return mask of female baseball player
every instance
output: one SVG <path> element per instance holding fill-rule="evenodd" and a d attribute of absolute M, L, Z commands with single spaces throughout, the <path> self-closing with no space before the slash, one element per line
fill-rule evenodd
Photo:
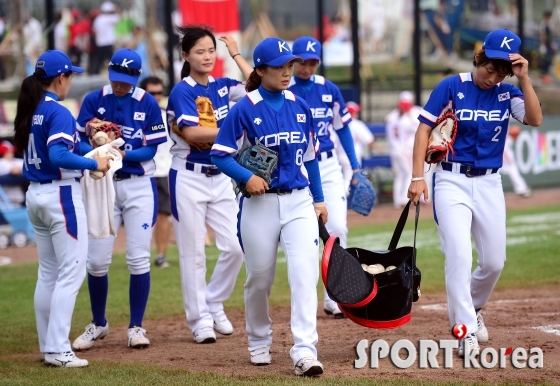
<path fill-rule="evenodd" d="M 174 230 L 178 248 L 183 297 L 188 327 L 192 331 L 194 341 L 198 343 L 213 343 L 217 340 L 214 330 L 223 335 L 233 334 L 233 327 L 223 310 L 223 303 L 233 291 L 237 275 L 242 263 L 242 252 L 236 236 L 238 208 L 230 179 L 214 166 L 210 158 L 211 146 L 229 110 L 229 104 L 238 100 L 245 95 L 244 85 L 239 81 L 228 78 L 214 78 L 209 75 L 216 63 L 216 39 L 210 30 L 203 26 L 185 26 L 177 29 L 182 35 L 181 46 L 184 63 L 181 80 L 170 93 L 167 110 L 171 139 L 175 142 L 170 151 L 173 155 L 169 179 L 170 196 Z M 221 252 L 209 283 L 206 284 L 206 265 L 205 246 L 206 222 L 212 227 L 216 234 L 216 245 Z M 252 70 L 239 53 L 235 40 L 229 35 L 219 38 L 225 43 L 230 55 L 247 78 Z"/>
<path fill-rule="evenodd" d="M 251 362 L 255 365 L 266 365 L 271 363 L 270 347 L 272 342 L 271 320 L 268 311 L 268 299 L 274 278 L 278 244 L 279 240 L 287 259 L 289 281 L 292 294 L 291 330 L 294 336 L 294 344 L 290 351 L 297 375 L 317 375 L 323 372 L 322 364 L 317 360 L 316 344 L 318 339 L 316 322 L 318 267 L 317 263 L 318 245 L 317 215 L 326 223 L 327 215 L 315 153 L 316 144 L 311 112 L 305 101 L 287 90 L 293 71 L 293 62 L 303 60 L 294 55 L 286 42 L 278 38 L 267 38 L 260 42 L 255 49 L 253 56 L 256 68 L 250 75 L 246 87 L 248 94 L 233 107 L 221 128 L 211 152 L 213 162 L 226 174 L 235 180 L 244 183 L 251 197 L 240 199 L 239 240 L 244 249 L 247 278 L 245 285 L 246 329 L 248 337 Z M 232 157 L 242 149 L 258 144 L 276 152 L 278 156 L 278 162 L 270 184 L 235 162 Z"/>
<path fill-rule="evenodd" d="M 65 99 L 71 87 L 73 73 L 83 73 L 83 68 L 73 66 L 69 57 L 60 50 L 46 51 L 39 57 L 33 74 L 23 80 L 18 98 L 15 126 L 15 146 L 23 150 L 24 162 L 23 173 L 30 183 L 26 196 L 27 212 L 35 233 L 39 260 L 38 277 L 34 299 L 38 337 L 43 360 L 46 365 L 72 367 L 83 367 L 88 365 L 88 361 L 76 357 L 70 348 L 69 334 L 76 297 L 85 277 L 87 242 L 86 216 L 79 180 L 82 176 L 82 169 L 105 171 L 109 168 L 109 157 L 86 159 L 74 153 L 77 143 L 76 121 L 68 110 L 57 102 Z"/>
<path fill-rule="evenodd" d="M 319 166 L 325 199 L 331 220 L 327 228 L 330 234 L 338 235 L 342 247 L 346 247 L 347 231 L 347 194 L 341 167 L 338 161 L 329 130 L 331 126 L 338 135 L 341 144 L 349 159 L 353 173 L 360 172 L 360 165 L 355 154 L 354 144 L 351 132 L 348 126 L 351 118 L 338 87 L 320 75 L 315 75 L 320 60 L 321 44 L 315 38 L 304 36 L 295 40 L 293 44 L 293 52 L 304 59 L 304 63 L 295 63 L 294 70 L 294 76 L 291 80 L 289 90 L 298 96 L 306 100 L 312 112 L 316 132 L 320 143 Z M 336 303 L 330 299 L 325 289 L 323 310 L 329 315 L 333 315 L 336 319 L 344 317 Z"/>
<path fill-rule="evenodd" d="M 538 127 L 543 119 L 539 102 L 528 75 L 528 61 L 518 53 L 521 42 L 519 37 L 510 31 L 504 29 L 491 31 L 486 37 L 483 48 L 474 55 L 474 72 L 463 73 L 446 78 L 437 85 L 419 117 L 420 124 L 415 137 L 413 157 L 413 174 L 407 196 L 417 204 L 422 193 L 428 200 L 428 189 L 423 179 L 424 163 L 430 132 L 442 110 L 451 102 L 458 121 L 457 136 L 448 160 L 437 163 L 433 178 L 433 195 L 434 217 L 437 224 L 445 260 L 445 272 L 450 325 L 463 324 L 467 327 L 467 336 L 459 342 L 459 355 L 463 356 L 465 351 L 474 350 L 473 356 L 480 352 L 479 343 L 488 341 L 488 332 L 480 313 L 490 296 L 503 268 L 506 256 L 506 211 L 501 179 L 497 172 L 501 165 L 510 116 L 525 124 Z M 477 267 L 471 275 L 472 256 L 471 233 L 474 240 L 478 256 Z M 516 75 L 523 92 L 513 85 L 501 82 L 508 76 Z"/>
<path fill-rule="evenodd" d="M 110 121 L 118 125 L 125 143 L 121 148 L 123 167 L 114 174 L 113 181 L 115 192 L 114 218 L 117 232 L 122 222 L 126 232 L 126 259 L 130 275 L 129 299 L 130 303 L 130 321 L 128 331 L 128 346 L 135 348 L 147 347 L 150 343 L 142 326 L 142 322 L 150 289 L 150 250 L 153 225 L 157 215 L 157 190 L 154 176 L 155 166 L 153 159 L 159 145 L 167 140 L 167 136 L 160 109 L 155 98 L 144 90 L 135 86 L 141 73 L 141 59 L 137 53 L 130 49 L 120 49 L 113 56 L 109 64 L 109 76 L 110 84 L 88 94 L 83 101 L 78 118 L 78 122 L 82 143 L 81 152 L 90 151 L 88 122 L 94 118 Z M 88 285 L 93 318 L 83 334 L 74 341 L 73 346 L 75 350 L 83 350 L 92 347 L 96 340 L 105 337 L 109 331 L 109 324 L 105 317 L 105 313 L 108 290 L 108 273 L 115 236 L 101 239 L 89 239 L 88 265 Z"/>

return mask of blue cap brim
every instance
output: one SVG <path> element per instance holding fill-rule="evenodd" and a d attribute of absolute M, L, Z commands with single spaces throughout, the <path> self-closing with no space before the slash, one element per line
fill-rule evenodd
<path fill-rule="evenodd" d="M 491 50 L 485 49 L 484 53 L 488 58 L 493 59 L 502 59 L 508 61 L 510 61 L 509 57 L 510 53 L 502 51 L 496 50 Z"/>
<path fill-rule="evenodd" d="M 322 59 L 317 54 L 310 53 L 306 53 L 297 55 L 304 59 L 304 61 L 309 60 L 316 60 L 320 61 Z"/>
<path fill-rule="evenodd" d="M 117 72 L 109 68 L 109 80 L 113 82 L 120 82 L 128 84 L 135 86 L 137 83 L 140 76 L 134 76 Z"/>
<path fill-rule="evenodd" d="M 263 64 L 274 67 L 278 67 L 282 66 L 286 63 L 293 61 L 300 63 L 301 63 L 305 60 L 302 57 L 294 55 L 283 55 L 268 62 Z"/>
<path fill-rule="evenodd" d="M 74 66 L 71 67 L 72 71 L 72 72 L 77 73 L 83 73 L 84 71 L 84 69 L 80 67 Z"/>

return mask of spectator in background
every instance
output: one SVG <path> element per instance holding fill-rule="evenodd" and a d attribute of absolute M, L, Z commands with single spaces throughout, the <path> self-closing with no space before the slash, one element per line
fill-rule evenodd
<path fill-rule="evenodd" d="M 154 159 L 157 168 L 154 174 L 158 195 L 158 212 L 156 222 L 154 228 L 154 237 L 157 251 L 157 255 L 154 261 L 154 266 L 163 268 L 169 267 L 169 263 L 166 258 L 166 254 L 171 228 L 169 220 L 171 213 L 170 200 L 168 182 L 168 176 L 171 165 L 172 156 L 170 150 L 173 143 L 169 137 L 166 143 L 159 144 Z M 167 117 L 165 109 L 161 107 L 161 103 L 163 99 L 164 87 L 162 80 L 157 77 L 151 76 L 143 79 L 138 86 L 154 96 L 160 106 L 162 118 L 167 130 Z"/>
<path fill-rule="evenodd" d="M 506 136 L 506 140 L 503 157 L 503 163 L 500 172 L 502 174 L 508 175 L 512 183 L 514 192 L 518 195 L 525 198 L 531 197 L 533 193 L 520 173 L 517 166 L 514 155 L 513 150 L 514 141 L 516 140 L 521 131 L 520 127 L 517 125 L 511 125 L 508 131 L 508 135 Z"/>
<path fill-rule="evenodd" d="M 112 57 L 116 40 L 116 34 L 115 27 L 121 18 L 118 8 L 111 1 L 107 1 L 101 4 L 100 10 L 101 12 L 94 20 L 92 28 L 95 38 L 96 49 L 94 54 L 93 67 L 90 72 L 93 74 L 99 74 L 101 68 L 105 66 L 105 62 L 109 62 Z"/>
<path fill-rule="evenodd" d="M 54 24 L 55 22 L 54 33 L 54 48 L 64 52 L 68 52 L 68 26 L 65 19 L 63 15 L 63 11 L 62 10 L 56 13 Z"/>
<path fill-rule="evenodd" d="M 71 58 L 73 65 L 80 66 L 83 54 L 88 52 L 91 32 L 91 21 L 86 17 L 82 13 L 79 9 L 74 9 L 71 11 L 72 21 L 69 27 L 69 57 Z"/>
<path fill-rule="evenodd" d="M 148 54 L 148 49 L 146 41 L 146 36 L 145 32 L 143 28 L 139 26 L 134 26 L 132 38 L 126 47 L 133 50 L 141 57 L 143 65 L 142 73 L 139 78 L 141 83 L 145 78 L 150 77 L 151 71 L 150 58 Z"/>
<path fill-rule="evenodd" d="M 551 26 L 551 22 L 552 12 L 548 10 L 544 12 L 542 21 L 539 28 L 540 43 L 539 52 L 540 53 L 539 68 L 541 72 L 541 79 L 543 82 L 548 84 L 553 82 L 549 73 L 549 69 L 557 49 L 556 45 L 553 40 L 553 36 Z"/>
<path fill-rule="evenodd" d="M 349 126 L 352 136 L 357 160 L 360 162 L 360 165 L 363 169 L 363 161 L 364 147 L 373 148 L 374 146 L 374 136 L 364 122 L 358 119 L 358 116 L 361 109 L 360 105 L 352 101 L 346 103 L 347 109 L 352 116 L 352 120 L 349 124 Z M 348 158 L 338 139 L 338 135 L 331 135 L 331 139 L 335 142 L 335 147 L 340 165 L 341 166 L 347 195 L 348 193 L 353 172 Z"/>
<path fill-rule="evenodd" d="M 23 159 L 15 158 L 15 149 L 11 142 L 5 140 L 0 143 L 0 176 L 12 175 L 13 176 L 18 176 L 22 175 Z M 20 184 L 4 184 L 2 187 L 9 201 L 15 208 L 20 207 L 25 203 L 25 192 Z"/>
<path fill-rule="evenodd" d="M 412 159 L 415 134 L 419 124 L 417 117 L 422 109 L 420 106 L 413 105 L 413 94 L 409 91 L 404 91 L 400 93 L 397 107 L 388 114 L 385 119 L 386 123 L 387 138 L 390 149 L 391 166 L 394 174 L 393 189 L 393 198 L 394 206 L 399 208 L 405 206 L 408 202 L 408 189 L 412 172 Z"/>
<path fill-rule="evenodd" d="M 23 19 L 24 23 L 23 28 L 23 39 L 24 47 L 23 49 L 26 61 L 26 73 L 28 77 L 33 74 L 35 70 L 35 64 L 40 54 L 44 52 L 42 24 L 32 16 L 28 10 L 25 10 Z"/>
<path fill-rule="evenodd" d="M 6 25 L 6 23 L 3 17 L 0 17 L 0 42 L 1 44 L 5 36 L 7 30 Z M 4 60 L 2 55 L 0 55 L 0 81 L 5 79 L 6 77 L 6 71 L 4 63 Z"/>

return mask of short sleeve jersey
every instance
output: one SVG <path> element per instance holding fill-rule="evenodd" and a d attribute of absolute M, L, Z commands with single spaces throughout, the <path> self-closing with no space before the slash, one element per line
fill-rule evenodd
<path fill-rule="evenodd" d="M 38 182 L 42 182 L 50 180 L 63 180 L 82 176 L 82 171 L 78 170 L 67 170 L 54 165 L 50 160 L 49 155 L 49 147 L 55 144 L 61 143 L 67 146 L 70 151 L 74 152 L 76 149 L 76 144 L 79 139 L 76 122 L 69 110 L 50 97 L 46 95 L 38 106 L 33 114 L 27 149 L 24 149 L 24 161 L 23 174 L 29 181 Z"/>
<path fill-rule="evenodd" d="M 304 162 L 314 160 L 318 144 L 314 132 L 311 112 L 305 101 L 297 97 L 290 91 L 284 91 L 285 100 L 281 109 L 277 112 L 265 102 L 257 89 L 249 93 L 235 105 L 231 109 L 220 130 L 211 151 L 211 155 L 223 156 L 225 153 L 233 156 L 245 149 L 256 144 L 260 144 L 278 153 L 278 161 L 277 166 L 273 173 L 270 188 L 285 189 L 296 189 L 306 187 L 309 183 Z"/>
<path fill-rule="evenodd" d="M 513 85 L 501 82 L 487 90 L 483 90 L 474 84 L 472 73 L 462 73 L 444 79 L 436 86 L 418 118 L 422 122 L 432 127 L 444 108 L 451 102 L 458 121 L 457 137 L 453 146 L 454 152 L 449 154 L 449 160 L 478 168 L 498 168 L 502 166 L 503 154 L 509 123 L 510 116 L 523 123 L 525 112 L 525 106 L 522 92 Z"/>
<path fill-rule="evenodd" d="M 170 136 L 174 143 L 170 152 L 177 157 L 195 163 L 211 165 L 210 152 L 213 142 L 197 143 L 187 143 L 181 136 L 179 131 L 182 126 L 203 126 L 220 128 L 229 112 L 231 102 L 236 102 L 246 94 L 243 82 L 229 78 L 218 78 L 208 77 L 209 82 L 207 86 L 197 83 L 192 77 L 188 76 L 175 85 L 169 96 L 167 109 L 169 132 Z"/>
<path fill-rule="evenodd" d="M 167 136 L 160 108 L 155 98 L 144 90 L 140 88 L 134 88 L 129 99 L 122 104 L 113 93 L 112 86 L 108 85 L 90 93 L 84 99 L 78 118 L 78 129 L 88 136 L 87 122 L 94 118 L 109 121 L 118 125 L 121 131 L 121 136 L 126 143 L 121 147 L 124 151 L 138 149 L 147 145 L 156 145 L 167 141 Z M 155 164 L 153 160 L 141 162 L 132 162 L 124 160 L 122 171 L 135 175 L 143 175 L 152 176 L 155 170 Z"/>
<path fill-rule="evenodd" d="M 320 151 L 322 152 L 334 149 L 334 144 L 330 137 L 329 127 L 332 126 L 333 130 L 338 130 L 342 128 L 352 120 L 351 115 L 348 111 L 340 91 L 336 85 L 322 76 L 314 75 L 312 79 L 314 83 L 312 87 L 307 91 L 300 87 L 293 78 L 290 83 L 289 90 L 306 101 L 310 108 L 313 115 L 315 128 L 317 136 L 320 142 Z"/>

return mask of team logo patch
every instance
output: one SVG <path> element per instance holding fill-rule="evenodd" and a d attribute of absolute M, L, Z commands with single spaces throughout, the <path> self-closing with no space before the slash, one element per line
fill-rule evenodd
<path fill-rule="evenodd" d="M 332 102 L 332 95 L 328 94 L 323 94 L 322 97 L 322 101 L 325 102 Z"/>
<path fill-rule="evenodd" d="M 262 119 L 258 117 L 254 119 L 254 123 L 258 125 L 260 125 L 261 122 L 262 124 Z"/>
<path fill-rule="evenodd" d="M 458 98 L 462 100 L 465 96 L 464 95 L 462 92 L 460 92 L 457 94 Z"/>
<path fill-rule="evenodd" d="M 297 114 L 297 122 L 306 122 L 306 115 L 304 114 Z"/>
<path fill-rule="evenodd" d="M 100 112 L 98 113 L 101 114 L 101 115 L 105 113 L 103 112 L 107 111 L 102 107 L 101 107 L 96 111 Z"/>
<path fill-rule="evenodd" d="M 510 99 L 510 95 L 509 92 L 505 92 L 507 93 L 500 94 L 498 95 L 498 99 L 500 102 L 503 101 L 508 100 Z"/>
<path fill-rule="evenodd" d="M 143 112 L 136 112 L 135 111 L 133 120 L 145 121 L 145 113 Z"/>
<path fill-rule="evenodd" d="M 227 86 L 224 86 L 224 87 L 218 90 L 218 95 L 219 93 L 220 97 L 223 97 L 228 94 L 228 91 Z"/>

